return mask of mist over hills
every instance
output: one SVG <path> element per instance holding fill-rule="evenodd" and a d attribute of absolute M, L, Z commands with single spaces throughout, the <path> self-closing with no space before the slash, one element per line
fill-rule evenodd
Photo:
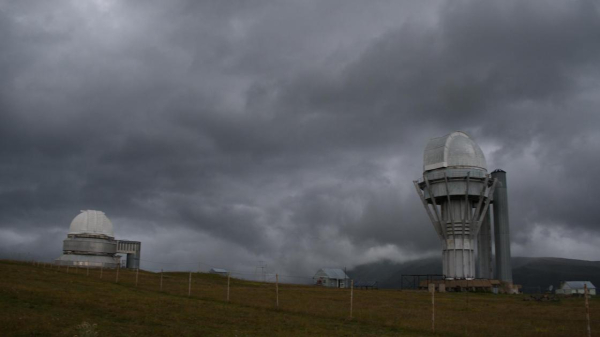
<path fill-rule="evenodd" d="M 522 285 L 524 292 L 531 292 L 544 291 L 551 285 L 558 287 L 561 281 L 578 280 L 590 281 L 596 286 L 600 285 L 600 261 L 590 261 L 560 258 L 544 257 L 513 257 L 512 262 L 514 283 Z M 428 258 L 400 263 L 384 260 L 358 266 L 348 272 L 349 276 L 358 281 L 377 281 L 381 288 L 401 288 L 401 275 L 422 274 L 442 274 L 442 262 L 440 258 Z"/>

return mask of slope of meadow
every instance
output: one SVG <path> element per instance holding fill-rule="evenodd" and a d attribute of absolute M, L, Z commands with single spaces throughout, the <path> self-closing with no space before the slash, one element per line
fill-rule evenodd
<path fill-rule="evenodd" d="M 431 295 L 425 292 L 388 290 L 354 290 L 353 319 L 349 319 L 350 309 L 350 291 L 346 289 L 326 289 L 309 286 L 279 285 L 279 308 L 276 308 L 275 284 L 230 279 L 230 302 L 226 302 L 227 290 L 227 278 L 201 273 L 192 273 L 191 297 L 188 297 L 189 273 L 164 273 L 163 278 L 163 291 L 160 290 L 160 274 L 140 271 L 137 285 L 135 271 L 120 270 L 118 284 L 115 270 L 99 270 L 72 269 L 61 268 L 10 261 L 0 261 L 0 336 L 41 335 L 84 336 L 86 332 L 95 331 L 100 336 L 149 336 L 153 335 L 176 336 L 217 335 L 226 336 L 269 335 L 341 335 L 345 336 L 386 335 L 419 336 L 435 335 L 454 336 L 563 336 L 586 335 L 585 306 L 582 298 L 569 298 L 556 302 L 539 302 L 523 301 L 524 296 L 455 293 L 435 294 L 436 334 L 431 334 Z M 600 330 L 600 302 L 594 298 L 590 303 L 593 333 Z M 84 321 L 96 326 L 89 328 L 81 327 Z"/>

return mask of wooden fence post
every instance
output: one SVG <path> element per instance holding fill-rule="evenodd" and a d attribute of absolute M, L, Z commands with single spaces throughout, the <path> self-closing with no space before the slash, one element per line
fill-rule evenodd
<path fill-rule="evenodd" d="M 161 269 L 160 282 L 160 291 L 164 290 L 163 289 L 163 269 Z"/>
<path fill-rule="evenodd" d="M 467 286 L 467 295 L 466 293 L 467 301 L 467 310 L 469 306 L 469 294 L 470 290 L 469 285 L 469 279 L 466 280 Z"/>
<path fill-rule="evenodd" d="M 137 268 L 136 271 L 136 277 L 135 285 L 137 288 L 138 284 L 138 280 L 139 268 Z"/>
<path fill-rule="evenodd" d="M 71 266 L 67 265 L 67 273 L 69 273 L 69 267 Z"/>
<path fill-rule="evenodd" d="M 192 273 L 190 270 L 189 277 L 188 293 L 188 297 L 192 296 L 191 295 L 191 283 L 192 277 Z"/>
<path fill-rule="evenodd" d="M 118 279 L 119 275 L 120 263 L 117 267 L 116 274 L 116 278 L 115 283 L 118 283 Z"/>
<path fill-rule="evenodd" d="M 230 272 L 228 272 L 227 285 L 227 302 L 231 301 L 230 300 Z"/>
<path fill-rule="evenodd" d="M 87 267 L 87 271 L 86 276 L 89 276 L 89 264 Z"/>
<path fill-rule="evenodd" d="M 276 307 L 279 308 L 279 304 L 278 287 L 278 274 L 276 274 Z"/>
<path fill-rule="evenodd" d="M 432 295 L 432 332 L 435 333 L 435 287 L 431 293 Z"/>
<path fill-rule="evenodd" d="M 100 274 L 100 279 L 102 279 L 103 275 L 103 264 L 101 265 Z"/>
<path fill-rule="evenodd" d="M 590 317 L 589 310 L 589 304 L 588 300 L 589 296 L 589 290 L 586 283 L 584 283 L 584 290 L 586 314 L 587 326 L 587 336 L 590 337 L 591 337 Z"/>
<path fill-rule="evenodd" d="M 354 280 L 351 280 L 351 284 L 350 303 L 350 319 L 354 318 L 353 317 L 353 290 Z"/>

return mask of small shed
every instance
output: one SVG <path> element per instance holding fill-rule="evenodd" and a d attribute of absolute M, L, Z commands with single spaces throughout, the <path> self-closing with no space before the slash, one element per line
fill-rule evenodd
<path fill-rule="evenodd" d="M 319 269 L 313 278 L 314 284 L 327 287 L 338 288 L 345 288 L 349 286 L 350 280 L 346 273 L 342 269 L 328 268 Z"/>
<path fill-rule="evenodd" d="M 214 274 L 220 275 L 222 276 L 226 276 L 228 275 L 228 271 L 224 269 L 214 268 L 212 268 L 209 273 Z"/>
<path fill-rule="evenodd" d="M 590 295 L 596 295 L 596 287 L 589 281 L 567 281 L 562 283 L 559 289 L 556 289 L 556 294 L 563 294 L 567 295 L 578 294 L 584 294 L 584 285 L 586 285 L 588 289 Z"/>

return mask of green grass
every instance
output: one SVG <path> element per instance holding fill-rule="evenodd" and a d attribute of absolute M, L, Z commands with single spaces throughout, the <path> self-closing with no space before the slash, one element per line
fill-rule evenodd
<path fill-rule="evenodd" d="M 226 302 L 227 279 L 216 275 L 193 273 L 192 296 L 188 297 L 188 273 L 165 273 L 163 279 L 163 292 L 159 291 L 161 274 L 139 271 L 139 284 L 135 287 L 135 271 L 121 270 L 117 284 L 115 270 L 104 270 L 100 280 L 100 270 L 92 269 L 87 277 L 85 269 L 73 270 L 51 268 L 11 261 L 0 261 L 0 336 L 58 335 L 63 336 L 85 335 L 84 322 L 97 325 L 86 329 L 98 332 L 98 336 L 186 336 L 209 335 L 229 336 L 266 335 L 307 335 L 382 336 L 390 335 L 415 336 L 435 335 L 431 333 L 431 295 L 425 292 L 385 290 L 354 290 L 354 319 L 349 319 L 350 290 L 346 289 L 327 289 L 309 286 L 279 285 L 279 310 L 275 306 L 275 286 L 271 283 L 261 283 L 231 279 L 230 302 Z M 468 298 L 464 293 L 436 294 L 436 335 L 445 336 L 561 336 L 586 335 L 585 308 L 582 298 L 565 298 L 559 302 L 523 302 L 523 296 L 510 295 L 470 294 Z M 600 331 L 600 302 L 595 297 L 590 304 L 593 334 Z"/>

